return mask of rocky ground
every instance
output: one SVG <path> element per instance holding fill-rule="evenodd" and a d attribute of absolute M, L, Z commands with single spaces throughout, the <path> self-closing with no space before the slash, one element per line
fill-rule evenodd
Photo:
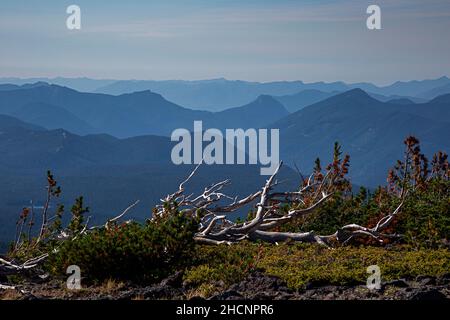
<path fill-rule="evenodd" d="M 256 274 L 250 276 L 245 280 L 240 283 L 233 285 L 226 291 L 211 298 L 214 299 L 286 299 L 309 300 L 330 300 L 387 299 L 417 300 L 430 299 L 450 299 L 450 274 L 439 278 L 431 277 L 422 277 L 409 281 L 402 279 L 383 283 L 380 290 L 369 290 L 365 285 L 341 286 L 328 285 L 323 283 L 309 283 L 305 289 L 295 291 L 288 289 L 284 283 L 277 278 L 261 274 Z"/>
<path fill-rule="evenodd" d="M 420 276 L 414 279 L 401 279 L 383 283 L 380 290 L 370 290 L 363 284 L 356 284 L 352 286 L 337 286 L 324 283 L 310 283 L 302 290 L 291 290 L 279 278 L 267 275 L 259 272 L 255 272 L 242 281 L 225 289 L 219 282 L 216 287 L 221 289 L 216 294 L 206 297 L 196 294 L 196 290 L 187 287 L 182 281 L 182 274 L 178 273 L 153 286 L 139 287 L 110 281 L 101 286 L 85 288 L 77 291 L 64 289 L 64 283 L 60 281 L 44 281 L 32 284 L 22 284 L 14 289 L 4 290 L 0 289 L 0 299 L 7 299 L 85 299 L 89 300 L 104 299 L 110 300 L 133 299 L 204 299 L 231 300 L 249 299 L 256 300 L 288 299 L 301 300 L 398 300 L 433 300 L 450 299 L 450 274 L 439 277 Z"/>

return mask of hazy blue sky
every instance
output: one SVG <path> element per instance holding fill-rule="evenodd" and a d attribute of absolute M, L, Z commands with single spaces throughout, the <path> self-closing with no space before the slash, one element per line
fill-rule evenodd
<path fill-rule="evenodd" d="M 399 80 L 434 78 L 450 74 L 450 0 L 419 1 L 415 0 L 366 1 L 360 0 L 325 1 L 243 0 L 140 1 L 136 0 L 118 1 L 83 0 L 61 1 L 0 0 L 0 77 L 64 76 L 69 77 L 84 76 L 96 78 L 135 79 L 200 79 L 224 77 L 230 79 L 266 81 L 277 80 L 331 81 L 342 80 L 349 82 L 368 81 L 384 84 Z M 373 31 L 366 29 L 366 9 L 369 4 L 379 4 L 382 10 L 382 30 Z M 66 29 L 66 7 L 71 4 L 80 5 L 82 12 L 82 28 L 79 32 Z"/>

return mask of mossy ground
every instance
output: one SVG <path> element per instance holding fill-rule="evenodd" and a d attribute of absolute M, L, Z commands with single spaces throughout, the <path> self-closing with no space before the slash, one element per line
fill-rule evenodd
<path fill-rule="evenodd" d="M 450 251 L 446 249 L 421 249 L 417 250 L 407 246 L 399 246 L 390 248 L 374 247 L 343 247 L 331 249 L 316 245 L 282 244 L 277 246 L 262 244 L 243 243 L 235 246 L 227 247 L 197 247 L 198 264 L 188 269 L 184 275 L 185 282 L 195 287 L 208 287 L 212 284 L 222 282 L 227 285 L 240 281 L 252 270 L 258 270 L 270 275 L 276 276 L 285 281 L 291 289 L 303 289 L 308 283 L 315 282 L 338 285 L 352 285 L 365 283 L 368 276 L 367 267 L 371 265 L 376 265 L 380 267 L 382 281 L 386 281 L 403 278 L 413 278 L 420 275 L 439 276 L 450 272 Z"/>

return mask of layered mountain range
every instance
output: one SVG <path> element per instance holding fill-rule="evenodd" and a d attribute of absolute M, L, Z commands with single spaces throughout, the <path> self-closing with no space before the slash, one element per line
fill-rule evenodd
<path fill-rule="evenodd" d="M 0 113 L 17 117 L 23 120 L 38 124 L 49 129 L 58 128 L 64 128 L 78 134 L 105 133 L 120 137 L 129 137 L 146 134 L 169 135 L 175 128 L 192 128 L 193 120 L 202 120 L 206 126 L 222 129 L 227 128 L 258 128 L 266 124 L 289 114 L 282 104 L 273 97 L 266 95 L 261 95 L 246 105 L 217 112 L 193 110 L 180 106 L 169 101 L 159 94 L 149 90 L 116 96 L 111 95 L 79 92 L 69 88 L 45 83 L 38 83 L 33 86 L 20 87 L 12 90 L 0 90 Z"/>
<path fill-rule="evenodd" d="M 331 82 L 318 82 L 308 83 L 300 81 L 253 82 L 237 80 L 217 79 L 191 81 L 177 80 L 158 81 L 154 80 L 125 80 L 74 78 L 32 78 L 28 79 L 12 78 L 0 78 L 0 90 L 2 90 L 2 84 L 9 85 L 21 85 L 39 82 L 46 82 L 62 86 L 66 86 L 79 91 L 117 95 L 149 90 L 159 93 L 166 99 L 179 105 L 193 109 L 212 111 L 218 111 L 249 103 L 261 95 L 282 96 L 291 96 L 306 91 L 311 91 L 300 94 L 299 104 L 304 106 L 322 100 L 324 94 L 344 92 L 356 88 L 362 89 L 378 100 L 384 101 L 402 98 L 407 98 L 415 102 L 424 102 L 440 95 L 449 93 L 450 79 L 445 76 L 436 79 L 403 81 L 398 81 L 390 85 L 380 86 L 365 82 L 357 83 L 346 83 L 341 81 Z M 291 108 L 285 105 L 288 110 Z"/>
<path fill-rule="evenodd" d="M 428 156 L 439 150 L 450 152 L 450 95 L 446 84 L 450 80 L 444 77 L 440 79 L 405 83 L 401 82 L 382 88 L 367 84 L 359 84 L 356 89 L 344 83 L 306 85 L 301 82 L 264 84 L 237 83 L 234 92 L 239 98 L 230 98 L 221 105 L 208 111 L 188 108 L 195 101 L 187 99 L 186 104 L 175 103 L 153 88 L 130 93 L 112 92 L 119 95 L 78 91 L 68 87 L 42 82 L 28 84 L 14 83 L 0 85 L 0 173 L 3 179 L 0 192 L 0 218 L 3 238 L 8 238 L 18 212 L 32 200 L 38 208 L 45 194 L 45 173 L 51 169 L 63 187 L 62 202 L 69 206 L 76 196 L 84 195 L 94 217 L 98 219 L 115 214 L 138 198 L 142 200 L 131 216 L 141 219 L 148 216 L 152 207 L 163 195 L 176 189 L 179 182 L 193 169 L 192 165 L 175 166 L 169 157 L 174 143 L 170 141 L 170 132 L 181 127 L 192 131 L 194 120 L 203 120 L 203 129 L 271 128 L 280 130 L 280 158 L 287 164 L 281 176 L 289 186 L 295 188 L 299 183 L 299 175 L 288 167 L 297 166 L 303 174 L 309 173 L 317 156 L 325 163 L 330 160 L 334 141 L 340 141 L 344 152 L 351 154 L 350 175 L 354 184 L 372 187 L 385 183 L 387 171 L 402 155 L 404 137 L 414 135 L 421 141 L 422 149 Z M 228 190 L 230 194 L 244 196 L 259 187 L 266 178 L 259 175 L 259 165 L 214 165 L 203 167 L 191 184 L 192 191 L 200 191 L 205 185 L 228 178 L 235 182 Z M 207 88 L 219 96 L 226 94 L 227 81 L 218 79 L 207 83 L 197 83 L 199 95 Z M 113 88 L 124 83 L 104 81 L 101 85 Z M 95 79 L 86 85 L 92 91 L 109 91 L 104 89 L 95 89 Z M 189 82 L 160 82 L 160 84 L 186 86 Z M 224 82 L 222 89 L 214 91 L 213 87 Z M 222 110 L 228 103 L 236 106 Z"/>

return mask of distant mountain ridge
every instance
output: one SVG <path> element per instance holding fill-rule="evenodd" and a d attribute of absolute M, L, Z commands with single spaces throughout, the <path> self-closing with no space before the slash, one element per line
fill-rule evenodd
<path fill-rule="evenodd" d="M 195 109 L 210 110 L 212 111 L 229 108 L 230 106 L 248 103 L 260 95 L 265 94 L 275 96 L 285 96 L 294 95 L 306 90 L 316 90 L 328 93 L 344 92 L 358 87 L 371 94 L 389 97 L 387 100 L 394 98 L 406 97 L 422 99 L 431 99 L 437 96 L 428 95 L 424 97 L 419 94 L 450 83 L 448 76 L 432 80 L 425 80 L 399 81 L 387 86 L 379 86 L 369 83 L 346 83 L 339 81 L 327 83 L 323 82 L 306 83 L 302 81 L 290 81 L 268 82 L 264 83 L 218 79 L 198 81 L 148 81 L 144 80 L 120 81 L 99 88 L 94 92 L 106 93 L 114 95 L 147 89 L 160 93 L 170 101 Z"/>
<path fill-rule="evenodd" d="M 13 84 L 17 86 L 22 86 L 26 84 L 41 82 L 53 84 L 61 86 L 66 86 L 78 91 L 91 92 L 102 86 L 107 86 L 105 85 L 111 84 L 117 81 L 112 79 L 93 79 L 85 77 L 72 78 L 58 77 L 51 78 L 45 77 L 19 78 L 17 77 L 4 77 L 0 79 L 0 91 L 1 89 L 1 84 Z"/>
<path fill-rule="evenodd" d="M 310 84 L 306 84 L 301 81 L 285 81 L 262 83 L 257 82 L 237 81 L 222 79 L 212 79 L 214 80 L 194 81 L 179 81 L 175 80 L 163 81 L 119 81 L 96 90 L 95 92 L 113 94 L 115 95 L 144 89 L 148 89 L 161 94 L 171 101 L 181 104 L 194 109 L 198 109 L 214 111 L 223 110 L 234 106 L 248 103 L 260 95 L 284 95 L 293 94 L 305 89 L 322 89 L 322 91 L 342 91 L 347 88 L 345 84 L 339 82 L 327 84 L 322 82 Z"/>
<path fill-rule="evenodd" d="M 27 122 L 31 123 L 50 129 L 54 129 L 63 128 L 77 134 L 86 134 L 95 133 L 96 130 L 86 122 L 80 119 L 75 115 L 63 108 L 41 102 L 35 102 L 33 103 L 29 103 L 24 105 L 12 113 L 13 116 Z"/>
<path fill-rule="evenodd" d="M 341 92 L 336 91 L 330 92 L 324 92 L 319 90 L 314 89 L 304 90 L 297 93 L 291 95 L 279 96 L 273 97 L 284 105 L 289 112 L 295 112 L 307 106 L 315 103 L 330 97 Z"/>
<path fill-rule="evenodd" d="M 450 149 L 450 95 L 444 95 L 424 104 L 408 104 L 384 103 L 373 98 L 361 89 L 354 89 L 309 106 L 282 119 L 272 124 L 272 128 L 280 128 L 281 152 L 281 159 L 288 161 L 295 161 L 302 170 L 310 170 L 309 165 L 316 157 L 320 157 L 326 161 L 330 161 L 329 148 L 335 141 L 340 141 L 343 150 L 351 155 L 351 165 L 350 174 L 354 181 L 359 184 L 373 186 L 384 183 L 388 169 L 395 164 L 396 159 L 402 158 L 402 143 L 406 136 L 413 135 L 420 139 L 424 152 L 430 157 L 432 153 L 442 150 L 448 153 Z"/>
<path fill-rule="evenodd" d="M 297 112 L 289 114 L 282 105 L 271 96 L 260 96 L 257 100 L 250 104 L 216 113 L 189 110 L 168 102 L 160 95 L 147 91 L 117 96 L 98 94 L 80 93 L 67 88 L 51 85 L 11 91 L 12 96 L 28 97 L 31 91 L 33 96 L 55 98 L 52 102 L 69 101 L 63 105 L 70 110 L 59 115 L 53 105 L 36 104 L 54 116 L 60 116 L 66 120 L 73 116 L 78 118 L 75 112 L 88 114 L 85 119 L 97 119 L 108 125 L 106 134 L 123 133 L 116 125 L 128 121 L 135 131 L 127 131 L 129 137 L 153 133 L 145 130 L 146 125 L 151 127 L 158 135 L 179 127 L 192 129 L 193 120 L 204 120 L 204 128 L 213 127 L 221 129 L 230 128 L 268 127 L 280 129 L 281 137 L 281 159 L 304 162 L 309 165 L 317 155 L 329 156 L 329 149 L 335 141 L 340 141 L 356 162 L 352 176 L 358 184 L 375 185 L 381 183 L 388 166 L 400 156 L 401 144 L 406 135 L 412 134 L 423 140 L 428 152 L 449 149 L 450 95 L 444 95 L 436 98 L 427 103 L 417 104 L 407 100 L 382 102 L 373 98 L 361 89 L 353 89 L 308 106 Z M 33 119 L 33 113 L 26 110 L 36 108 L 35 104 L 27 104 L 15 109 L 21 103 L 13 99 L 8 104 L 2 99 L 0 105 L 12 114 Z M 71 156 L 75 164 L 91 164 L 86 157 L 77 160 L 76 156 Z M 49 127 L 49 124 L 34 120 L 36 124 Z M 166 147 L 158 152 L 170 153 Z M 2 98 L 7 92 L 0 92 Z M 99 153 L 90 158 L 100 157 Z M 91 147 L 86 145 L 89 154 Z M 128 139 L 131 142 L 138 137 Z M 132 155 L 133 149 L 127 150 Z M 301 169 L 308 170 L 308 166 Z"/>
<path fill-rule="evenodd" d="M 357 83 L 348 85 L 351 88 L 359 88 L 367 92 L 370 92 L 376 94 L 381 94 L 387 96 L 403 96 L 420 97 L 421 93 L 450 83 L 450 79 L 445 76 L 435 79 L 418 80 L 406 81 L 398 81 L 390 85 L 385 86 L 381 87 L 368 83 Z"/>
<path fill-rule="evenodd" d="M 280 98 L 262 94 L 254 101 L 244 106 L 232 108 L 219 112 L 211 112 L 187 109 L 166 100 L 160 95 L 147 90 L 118 96 L 80 92 L 64 87 L 40 83 L 19 89 L 0 91 L 0 114 L 10 115 L 48 129 L 62 129 L 81 135 L 96 133 L 104 133 L 121 138 L 137 139 L 137 136 L 155 135 L 160 136 L 169 136 L 174 129 L 180 128 L 193 129 L 193 121 L 203 120 L 203 129 L 212 128 L 224 129 L 249 128 L 276 128 L 280 130 L 281 159 L 309 164 L 318 156 L 329 157 L 329 149 L 335 141 L 341 142 L 345 150 L 351 154 L 356 163 L 352 168 L 353 172 L 352 176 L 358 184 L 373 186 L 382 183 L 387 169 L 400 155 L 401 145 L 404 138 L 409 135 L 415 135 L 424 142 L 427 152 L 434 152 L 440 149 L 448 152 L 450 138 L 450 94 L 437 97 L 426 103 L 416 103 L 406 98 L 394 99 L 383 102 L 376 99 L 361 89 L 354 89 L 337 94 L 307 106 L 291 114 L 286 109 L 280 102 Z M 304 95 L 319 99 L 316 95 L 323 95 L 322 91 L 309 91 Z M 299 95 L 288 96 L 295 101 L 300 101 L 305 96 Z M 85 160 L 78 159 L 74 164 L 81 163 Z M 304 171 L 310 167 L 301 166 Z"/>
<path fill-rule="evenodd" d="M 188 109 L 175 104 L 165 99 L 161 95 L 148 90 L 115 96 L 111 95 L 79 92 L 70 88 L 40 83 L 39 85 L 31 85 L 17 89 L 0 91 L 0 114 L 13 115 L 23 120 L 38 124 L 50 129 L 59 128 L 65 128 L 78 134 L 105 133 L 120 137 L 130 137 L 149 134 L 169 136 L 176 128 L 184 128 L 191 129 L 195 120 L 203 120 L 205 128 L 210 127 L 221 129 L 230 128 L 259 128 L 287 115 L 288 111 L 278 101 L 267 95 L 258 97 L 255 101 L 240 107 L 232 108 L 218 113 Z"/>
<path fill-rule="evenodd" d="M 304 90 L 292 95 L 280 96 L 273 97 L 283 104 L 289 112 L 295 112 L 309 105 L 313 104 L 331 97 L 342 93 L 348 91 L 348 90 L 341 91 L 325 92 L 318 90 Z M 369 92 L 367 94 L 376 99 L 383 102 L 389 102 L 398 104 L 401 103 L 406 104 L 423 103 L 427 101 L 427 99 L 423 98 L 404 96 L 393 95 L 391 96 L 386 96 Z"/>
<path fill-rule="evenodd" d="M 431 99 L 445 94 L 449 94 L 450 92 L 450 83 L 449 83 L 442 86 L 436 87 L 424 92 L 420 93 L 419 96 L 420 97 L 427 99 Z"/>
<path fill-rule="evenodd" d="M 380 100 L 390 100 L 396 98 L 409 98 L 415 102 L 424 102 L 437 96 L 448 92 L 449 78 L 445 76 L 437 79 L 404 81 L 399 81 L 387 86 L 378 86 L 368 82 L 354 83 L 346 83 L 341 81 L 331 82 L 319 82 L 307 83 L 299 81 L 254 82 L 237 80 L 217 79 L 188 81 L 182 80 L 113 80 L 109 79 L 101 80 L 85 78 L 33 78 L 29 79 L 9 78 L 0 78 L 0 83 L 6 83 L 19 85 L 41 81 L 72 88 L 79 91 L 102 93 L 117 95 L 148 90 L 159 93 L 173 103 L 197 110 L 220 111 L 236 106 L 244 105 L 253 101 L 260 95 L 285 96 L 294 95 L 306 90 L 317 90 L 327 93 L 347 91 L 354 88 L 362 89 Z M 379 98 L 384 95 L 387 99 Z"/>

